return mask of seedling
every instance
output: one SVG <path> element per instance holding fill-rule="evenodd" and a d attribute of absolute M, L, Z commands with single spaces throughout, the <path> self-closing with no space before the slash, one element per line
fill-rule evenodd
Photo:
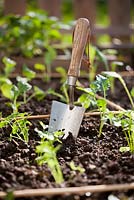
<path fill-rule="evenodd" d="M 90 88 L 84 88 L 78 87 L 78 89 L 83 91 L 84 93 L 79 97 L 78 102 L 82 104 L 86 109 L 90 107 L 97 107 L 100 112 L 101 121 L 100 123 L 99 136 L 101 136 L 103 125 L 104 127 L 104 124 L 107 120 L 106 116 L 107 114 L 108 109 L 107 108 L 107 104 L 105 98 L 106 100 L 106 91 L 109 89 L 110 85 L 109 79 L 101 75 L 97 75 L 99 76 L 96 76 L 96 80 L 90 84 Z M 103 99 L 98 99 L 97 101 L 96 96 L 97 92 L 103 92 Z"/>
<path fill-rule="evenodd" d="M 124 62 L 115 61 L 111 62 L 111 71 L 116 72 L 117 68 L 117 67 L 121 67 L 125 64 L 122 63 Z M 113 95 L 115 88 L 115 78 L 114 77 L 110 77 L 111 87 L 111 91 Z"/>
<path fill-rule="evenodd" d="M 23 65 L 22 71 L 22 75 L 28 79 L 26 80 L 31 80 L 36 77 L 36 73 L 32 70 L 30 69 L 25 65 Z"/>
<path fill-rule="evenodd" d="M 46 132 L 46 127 L 47 128 L 43 122 L 40 122 L 41 127 L 42 125 L 42 130 L 35 128 L 35 133 L 36 131 L 41 138 L 40 144 L 37 146 L 36 147 L 36 152 L 38 155 L 36 159 L 36 160 L 39 165 L 46 164 L 47 164 L 51 171 L 52 175 L 57 183 L 61 183 L 64 181 L 63 176 L 60 165 L 57 158 L 57 153 L 59 150 L 61 146 L 62 141 L 58 138 L 62 136 L 63 136 L 63 132 L 59 131 L 52 134 L 47 131 Z"/>
<path fill-rule="evenodd" d="M 55 59 L 57 54 L 56 51 L 52 46 L 48 45 L 47 47 L 47 51 L 44 56 L 44 62 L 46 66 L 46 70 L 47 74 L 46 72 L 47 77 L 46 75 L 46 80 L 47 82 L 51 80 L 50 76 L 51 74 L 51 64 L 54 59 Z"/>
<path fill-rule="evenodd" d="M 57 72 L 60 74 L 61 78 L 60 82 L 62 83 L 62 84 L 66 82 L 67 77 L 67 73 L 65 69 L 62 67 L 57 67 L 56 69 L 56 73 Z"/>
<path fill-rule="evenodd" d="M 131 151 L 129 152 L 134 153 L 134 111 L 130 110 L 126 111 L 123 111 L 119 113 L 121 114 L 115 115 L 112 113 L 108 112 L 107 115 L 107 120 L 109 120 L 111 124 L 112 124 L 117 127 L 122 127 L 122 129 L 125 135 L 128 145 L 128 147 L 120 147 L 120 150 L 121 152 L 126 151 Z"/>
<path fill-rule="evenodd" d="M 11 73 L 11 71 L 12 73 L 16 65 L 16 62 L 7 57 L 3 57 L 2 61 L 4 64 L 4 77 L 8 78 Z"/>
<path fill-rule="evenodd" d="M 7 95 L 8 95 L 9 98 L 9 96 L 6 91 L 6 90 L 10 90 L 12 86 L 12 82 L 10 81 L 9 76 L 11 74 L 15 67 L 16 63 L 16 62 L 7 57 L 3 57 L 2 61 L 4 64 L 4 69 L 2 74 L 0 74 L 0 89 L 4 95 L 4 96 Z"/>
<path fill-rule="evenodd" d="M 48 92 L 44 92 L 43 90 L 36 86 L 33 87 L 34 91 L 33 94 L 29 97 L 27 101 L 28 101 L 32 98 L 34 97 L 38 100 L 36 101 L 41 101 L 42 100 L 46 97 L 47 93 Z"/>
<path fill-rule="evenodd" d="M 89 77 L 89 81 L 91 82 L 95 79 L 97 68 L 98 68 L 96 60 L 97 61 L 103 63 L 104 67 L 106 70 L 107 72 L 109 69 L 108 62 L 106 57 L 104 53 L 97 48 L 93 46 L 90 46 L 90 51 L 89 49 L 90 53 L 90 64 L 91 62 Z"/>
<path fill-rule="evenodd" d="M 113 72 L 109 71 L 107 72 L 103 72 L 103 74 L 109 77 L 118 78 L 124 88 L 129 99 L 133 110 L 134 108 L 134 103 L 130 93 L 125 82 L 121 76 L 116 72 Z"/>
<path fill-rule="evenodd" d="M 128 145 L 130 149 L 130 152 L 133 153 L 134 153 L 134 113 L 133 111 L 129 111 L 125 113 L 124 114 L 125 117 L 121 119 L 121 125 L 123 129 Z"/>
<path fill-rule="evenodd" d="M 26 78 L 18 77 L 17 78 L 17 87 L 16 85 L 12 85 L 12 87 L 10 91 L 12 92 L 10 92 L 11 106 L 12 108 L 14 113 L 17 113 L 18 111 L 18 107 L 23 103 L 25 104 L 27 102 L 26 97 L 26 92 L 32 88 L 32 86 L 28 83 Z M 18 102 L 18 98 L 22 95 L 23 95 L 23 100 L 22 102 Z"/>
<path fill-rule="evenodd" d="M 29 115 L 26 113 L 12 113 L 12 114 L 4 118 L 0 121 L 0 128 L 9 127 L 11 127 L 10 138 L 11 141 L 13 138 L 21 140 L 27 143 L 29 138 L 28 131 L 29 133 L 29 126 L 32 124 L 26 119 L 26 115 L 27 116 Z"/>
<path fill-rule="evenodd" d="M 61 86 L 60 89 L 61 93 L 55 91 L 54 89 L 50 88 L 46 91 L 46 94 L 50 94 L 55 96 L 59 98 L 62 102 L 69 103 L 69 98 L 67 89 L 67 85 L 65 81 Z"/>
<path fill-rule="evenodd" d="M 84 173 L 85 171 L 85 169 L 80 166 L 76 166 L 72 160 L 69 165 L 72 170 L 75 171 L 79 171 L 80 173 Z"/>

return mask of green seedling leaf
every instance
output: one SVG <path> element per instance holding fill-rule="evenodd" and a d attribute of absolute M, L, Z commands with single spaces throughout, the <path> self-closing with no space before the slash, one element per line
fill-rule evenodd
<path fill-rule="evenodd" d="M 96 55 L 98 56 L 99 60 L 103 62 L 107 71 L 109 70 L 108 62 L 106 57 L 97 47 L 96 49 Z"/>
<path fill-rule="evenodd" d="M 90 52 L 90 59 L 91 65 L 93 68 L 94 64 L 94 63 L 96 55 L 96 47 L 95 47 L 91 45 L 89 50 Z"/>
<path fill-rule="evenodd" d="M 114 55 L 115 55 L 119 52 L 115 49 L 107 49 L 103 50 L 103 53 L 105 54 Z"/>
<path fill-rule="evenodd" d="M 29 69 L 26 65 L 24 65 L 22 71 L 23 76 L 27 77 L 26 78 L 30 80 L 34 78 L 35 78 L 36 74 L 33 70 Z"/>
<path fill-rule="evenodd" d="M 126 152 L 130 151 L 130 147 L 120 147 L 119 151 L 122 152 Z"/>
<path fill-rule="evenodd" d="M 52 145 L 51 147 L 49 141 L 45 141 L 43 142 L 39 145 L 36 147 L 36 152 L 39 153 L 47 153 L 47 154 L 46 158 L 51 157 L 52 157 L 52 153 L 51 155 L 52 151 L 54 154 L 53 150 L 54 151 L 52 147 Z"/>
<path fill-rule="evenodd" d="M 72 160 L 70 163 L 70 168 L 74 171 L 79 171 L 80 173 L 84 173 L 85 171 L 85 169 L 79 166 L 75 166 L 74 162 Z"/>
<path fill-rule="evenodd" d="M 132 97 L 134 98 L 134 87 L 133 87 L 130 92 Z"/>
<path fill-rule="evenodd" d="M 13 97 L 14 95 L 12 90 L 13 86 L 14 85 L 10 84 L 4 83 L 0 88 L 2 92 L 3 96 L 4 96 L 9 99 L 13 99 Z"/>
<path fill-rule="evenodd" d="M 13 71 L 16 64 L 16 62 L 7 57 L 3 57 L 2 62 L 3 62 L 5 66 L 4 69 L 5 75 L 7 78 L 9 74 Z"/>
<path fill-rule="evenodd" d="M 121 75 L 117 73 L 112 71 L 107 71 L 103 72 L 104 75 L 116 78 L 121 79 L 123 77 L 119 76 Z"/>
<path fill-rule="evenodd" d="M 104 111 L 104 108 L 106 108 L 107 103 L 105 99 L 97 99 L 97 103 L 98 107 L 102 108 Z"/>
<path fill-rule="evenodd" d="M 68 103 L 69 103 L 69 99 L 68 90 L 68 86 L 65 81 L 64 83 L 63 81 L 63 83 L 60 88 L 61 91 L 63 95 L 62 96 L 61 101 Z"/>
<path fill-rule="evenodd" d="M 62 67 L 57 67 L 56 70 L 61 76 L 61 81 L 59 82 L 64 83 L 65 82 L 67 77 L 67 73 L 65 69 Z"/>
<path fill-rule="evenodd" d="M 42 138 L 49 140 L 54 140 L 54 135 L 50 133 L 46 130 L 48 127 L 48 125 L 46 125 L 41 121 L 40 120 L 40 124 L 42 128 L 42 130 L 40 130 L 37 128 L 33 129 L 36 131 L 34 132 L 37 132 L 41 139 Z"/>
<path fill-rule="evenodd" d="M 6 117 L 7 118 L 2 118 L 2 120 L 0 122 L 0 128 L 3 128 L 7 126 L 11 127 L 10 138 L 10 140 L 14 139 L 12 138 L 22 140 L 24 142 L 28 142 L 28 138 L 29 136 L 28 131 L 29 133 L 29 126 L 32 124 L 25 118 L 28 114 L 26 113 L 12 113 L 12 114 Z"/>
<path fill-rule="evenodd" d="M 59 137 L 63 136 L 64 132 L 63 134 L 63 131 L 56 131 L 55 133 L 54 131 L 54 136 L 55 138 L 59 138 Z M 60 142 L 61 142 L 61 141 L 60 140 Z"/>
<path fill-rule="evenodd" d="M 52 134 L 51 135 L 47 133 L 49 132 L 45 131 L 42 131 L 37 128 L 33 129 L 37 132 L 41 139 L 42 138 L 52 140 L 54 139 L 52 138 L 54 138 Z"/>
<path fill-rule="evenodd" d="M 113 61 L 111 64 L 112 67 L 117 66 L 123 66 L 125 64 L 123 62 L 117 61 Z"/>
<path fill-rule="evenodd" d="M 24 93 L 25 92 L 26 92 L 32 88 L 32 86 L 26 81 L 29 81 L 25 78 L 19 77 L 18 75 L 17 79 L 18 83 L 17 84 L 19 92 L 20 95 Z"/>
<path fill-rule="evenodd" d="M 3 76 L 0 76 L 0 85 L 4 84 L 4 83 L 12 85 L 10 84 L 12 84 L 11 80 Z"/>
<path fill-rule="evenodd" d="M 103 91 L 105 94 L 106 90 L 108 90 L 110 86 L 109 78 L 108 80 L 108 78 L 101 75 L 97 75 L 96 78 L 96 79 L 92 84 L 91 82 L 90 87 L 95 93 L 99 91 Z"/>
<path fill-rule="evenodd" d="M 117 127 L 121 127 L 121 120 L 115 117 L 114 116 L 114 120 L 113 118 L 112 121 L 113 125 Z"/>
<path fill-rule="evenodd" d="M 34 67 L 36 70 L 45 71 L 46 69 L 45 65 L 38 63 L 37 62 L 34 66 Z"/>
<path fill-rule="evenodd" d="M 19 119 L 15 120 L 13 124 L 12 125 L 12 131 L 10 137 L 11 139 L 17 136 L 17 138 L 26 142 L 27 144 L 28 142 L 29 135 L 28 134 L 29 130 L 28 125 L 32 125 L 31 124 L 27 119 L 23 118 L 24 119 Z"/>
<path fill-rule="evenodd" d="M 3 128 L 7 126 L 8 124 L 8 120 L 1 120 L 0 123 L 0 128 Z"/>
<path fill-rule="evenodd" d="M 91 96 L 95 96 L 95 95 L 94 91 L 90 88 L 77 87 L 77 89 L 82 91 L 90 95 Z"/>
<path fill-rule="evenodd" d="M 57 30 L 52 29 L 50 34 L 52 38 L 53 37 L 59 39 L 61 38 L 61 35 L 59 31 Z"/>
<path fill-rule="evenodd" d="M 54 142 L 62 143 L 59 140 L 59 136 L 61 136 L 61 132 L 50 133 L 47 131 L 46 130 L 47 127 L 46 126 L 43 122 L 40 122 L 41 127 L 42 125 L 42 130 L 40 130 L 37 128 L 35 128 L 35 131 L 40 135 L 41 139 L 40 143 L 37 147 L 36 145 L 36 153 L 38 154 L 38 158 L 37 156 L 36 160 L 39 165 L 45 164 L 46 163 L 50 169 L 52 174 L 54 178 L 57 183 L 62 183 L 64 181 L 61 169 L 56 155 L 59 150 L 61 147 L 61 145 L 55 145 L 58 144 Z"/>
<path fill-rule="evenodd" d="M 91 99 L 89 95 L 90 94 L 82 94 L 78 99 L 78 101 L 83 107 L 87 109 L 88 108 L 90 107 L 91 103 Z"/>
<path fill-rule="evenodd" d="M 14 85 L 13 85 L 11 90 L 12 90 L 13 95 L 13 99 L 17 99 L 19 95 L 20 92 L 19 91 L 18 87 Z"/>
<path fill-rule="evenodd" d="M 34 86 L 34 92 L 33 96 L 39 101 L 45 98 L 46 97 L 46 93 L 42 90 L 36 86 Z"/>
<path fill-rule="evenodd" d="M 48 50 L 45 54 L 45 62 L 47 66 L 49 66 L 55 58 L 56 56 L 56 50 L 49 46 L 47 49 Z"/>
<path fill-rule="evenodd" d="M 103 74 L 105 74 L 107 76 L 111 77 L 118 78 L 125 90 L 127 94 L 133 109 L 134 109 L 134 103 L 130 93 L 125 82 L 121 76 L 117 73 L 115 72 L 110 72 L 112 71 L 108 72 L 103 72 Z"/>
<path fill-rule="evenodd" d="M 66 101 L 65 97 L 61 94 L 55 91 L 51 88 L 50 88 L 47 90 L 47 94 L 50 94 L 58 97 L 62 100 L 60 101 L 66 102 Z"/>

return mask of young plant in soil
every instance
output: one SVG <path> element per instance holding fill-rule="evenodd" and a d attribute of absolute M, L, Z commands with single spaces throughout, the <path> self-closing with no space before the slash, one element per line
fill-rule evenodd
<path fill-rule="evenodd" d="M 109 70 L 108 61 L 104 53 L 97 48 L 98 47 L 90 46 L 90 51 L 89 49 L 90 53 L 90 61 L 91 65 L 89 73 L 89 81 L 91 82 L 95 80 L 95 78 L 97 70 L 98 65 L 97 65 L 96 61 L 102 63 L 103 63 L 105 70 L 107 71 Z"/>
<path fill-rule="evenodd" d="M 110 123 L 117 127 L 121 127 L 125 135 L 128 145 L 128 147 L 121 147 L 120 150 L 123 151 L 129 150 L 132 153 L 134 153 L 134 119 L 133 121 L 134 115 L 133 110 L 123 111 L 119 114 L 113 115 L 115 114 L 111 113 L 107 107 L 106 96 L 106 91 L 109 89 L 110 85 L 110 81 L 111 81 L 110 77 L 117 78 L 119 79 L 124 88 L 132 106 L 132 110 L 134 107 L 134 103 L 131 94 L 128 89 L 126 84 L 122 77 L 117 73 L 115 72 L 108 72 L 110 71 L 102 73 L 107 76 L 109 77 L 107 79 L 106 77 L 99 75 L 100 76 L 96 76 L 96 81 L 90 84 L 90 88 L 77 88 L 85 92 L 87 94 L 83 94 L 79 97 L 78 102 L 79 102 L 86 108 L 93 107 L 97 107 L 100 113 L 100 125 L 99 132 L 98 136 L 100 137 L 103 131 L 103 127 L 105 123 L 109 121 Z M 97 92 L 103 92 L 103 99 L 96 99 L 96 96 Z"/>
<path fill-rule="evenodd" d="M 5 92 L 5 88 L 11 88 L 12 83 L 10 79 L 9 78 L 10 75 L 13 71 L 16 65 L 16 62 L 7 57 L 3 57 L 2 60 L 3 64 L 4 62 L 4 67 L 3 71 L 0 75 L 0 89 L 3 94 L 7 93 Z"/>
<path fill-rule="evenodd" d="M 58 138 L 62 136 L 63 136 L 63 132 L 59 131 L 53 133 L 53 134 L 46 131 L 46 127 L 47 128 L 43 122 L 40 122 L 41 127 L 42 125 L 42 130 L 40 130 L 37 128 L 35 128 L 35 132 L 37 132 L 41 139 L 40 144 L 36 146 L 36 153 L 38 154 L 38 158 L 37 156 L 36 160 L 39 165 L 46 164 L 47 164 L 50 169 L 53 176 L 56 182 L 57 183 L 61 183 L 64 181 L 63 176 L 60 165 L 57 158 L 57 153 L 61 146 L 62 141 Z"/>
<path fill-rule="evenodd" d="M 132 110 L 125 110 L 119 114 L 115 116 L 112 115 L 114 114 L 108 114 L 107 116 L 107 120 L 109 120 L 111 124 L 118 127 L 122 127 L 122 129 L 125 135 L 128 145 L 128 147 L 121 147 L 120 150 L 123 151 L 131 151 L 129 152 L 134 153 L 134 110 L 134 102 L 131 94 L 132 94 L 127 87 L 126 83 L 125 82 L 121 76 L 118 73 L 114 72 L 105 72 L 102 74 L 104 74 L 109 77 L 116 78 L 118 78 L 120 82 L 124 88 L 125 91 L 131 104 L 132 108 Z"/>
<path fill-rule="evenodd" d="M 14 139 L 18 139 L 22 141 L 27 143 L 29 140 L 29 136 L 28 131 L 29 133 L 29 126 L 32 124 L 26 119 L 26 115 L 27 116 L 29 115 L 26 113 L 13 113 L 7 117 L 3 118 L 0 122 L 0 128 L 9 127 L 11 127 L 10 136 L 10 140 Z"/>
<path fill-rule="evenodd" d="M 131 94 L 128 89 L 126 84 L 122 77 L 118 74 L 118 73 L 109 71 L 107 72 L 103 72 L 104 75 L 109 77 L 112 78 L 110 77 L 115 78 L 117 78 L 120 82 L 124 88 L 127 95 L 130 101 L 132 108 L 133 110 L 134 108 L 134 104 Z"/>
<path fill-rule="evenodd" d="M 4 89 L 3 93 L 5 97 L 9 98 L 11 102 L 8 103 L 8 106 L 11 106 L 13 113 L 10 115 L 0 120 L 0 128 L 3 128 L 9 126 L 11 127 L 10 138 L 11 141 L 13 139 L 11 138 L 16 138 L 22 140 L 26 142 L 28 142 L 28 133 L 29 129 L 28 127 L 31 123 L 24 117 L 28 116 L 28 113 L 20 113 L 18 110 L 19 106 L 23 103 L 26 103 L 27 101 L 26 96 L 26 92 L 31 89 L 32 86 L 28 83 L 26 78 L 18 77 L 17 78 L 17 85 L 12 84 L 10 85 L 4 85 L 3 89 Z M 19 96 L 23 96 L 23 101 L 18 101 Z"/>
<path fill-rule="evenodd" d="M 102 130 L 103 127 L 107 119 L 106 118 L 107 113 L 108 109 L 107 108 L 106 95 L 106 91 L 109 89 L 110 85 L 109 79 L 101 75 L 97 75 L 99 76 L 96 76 L 96 80 L 95 81 L 91 83 L 89 88 L 84 88 L 78 87 L 78 89 L 84 91 L 82 92 L 86 92 L 78 98 L 78 102 L 82 104 L 86 109 L 90 107 L 97 107 L 100 112 L 101 122 L 100 120 L 99 136 L 101 136 Z M 97 92 L 102 92 L 103 94 L 103 98 L 101 99 L 97 99 L 96 96 Z"/>

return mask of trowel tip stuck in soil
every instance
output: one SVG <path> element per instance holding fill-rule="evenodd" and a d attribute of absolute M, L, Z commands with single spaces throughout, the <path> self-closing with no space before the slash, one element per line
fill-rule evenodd
<path fill-rule="evenodd" d="M 84 115 L 85 109 L 85 108 L 78 106 L 74 106 L 74 91 L 76 83 L 77 80 L 79 75 L 81 63 L 83 56 L 88 37 L 89 37 L 89 21 L 85 18 L 81 18 L 77 20 L 77 21 L 74 32 L 73 39 L 72 55 L 70 64 L 68 72 L 68 78 L 67 83 L 69 86 L 69 104 L 65 104 L 57 101 L 53 101 L 52 106 L 48 131 L 52 133 L 52 132 L 59 131 L 59 130 L 64 132 L 65 133 L 64 138 L 66 138 L 70 132 L 76 138 L 78 134 L 81 123 Z"/>
<path fill-rule="evenodd" d="M 70 109 L 68 104 L 65 104 L 57 101 L 53 101 L 51 111 L 51 116 L 49 124 L 49 132 L 54 132 L 60 130 L 64 132 L 65 136 L 64 138 L 66 138 L 70 132 L 71 133 L 72 133 L 75 138 L 76 138 L 82 121 L 85 110 L 85 108 L 84 107 L 74 106 L 73 109 Z"/>

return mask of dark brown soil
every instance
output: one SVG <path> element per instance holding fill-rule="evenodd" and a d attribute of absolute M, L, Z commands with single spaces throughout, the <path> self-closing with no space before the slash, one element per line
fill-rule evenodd
<path fill-rule="evenodd" d="M 99 117 L 91 117 L 88 119 L 84 119 L 81 126 L 78 138 L 74 140 L 71 133 L 67 139 L 63 141 L 62 147 L 58 153 L 58 157 L 64 176 L 64 183 L 60 185 L 55 183 L 49 169 L 46 165 L 38 166 L 35 160 L 36 156 L 35 147 L 38 144 L 39 138 L 34 130 L 35 127 L 39 126 L 39 120 L 32 120 L 32 125 L 30 126 L 29 137 L 29 143 L 27 144 L 23 142 L 15 140 L 9 141 L 9 129 L 0 129 L 0 191 L 16 190 L 30 188 L 41 188 L 64 187 L 69 187 L 89 185 L 107 184 L 124 183 L 129 183 L 134 182 L 134 157 L 129 152 L 123 153 L 119 153 L 119 147 L 127 145 L 125 137 L 121 129 L 110 125 L 108 123 L 104 125 L 102 137 L 98 138 L 98 132 L 100 120 Z M 50 113 L 51 101 L 54 97 L 49 96 L 45 100 L 38 102 L 33 98 L 26 106 L 21 106 L 20 111 L 22 112 L 26 111 L 32 114 L 45 114 Z M 79 200 L 103 200 L 107 199 L 110 200 L 111 193 L 90 194 L 86 194 L 81 196 L 75 195 L 51 197 L 50 199 Z M 129 191 L 127 192 L 116 192 L 111 194 L 122 200 L 126 199 L 126 196 L 132 200 L 134 199 L 134 191 Z M 5 100 L 3 97 L 0 97 L 0 111 L 6 116 L 12 111 L 4 104 Z M 84 168 L 85 172 L 81 174 L 80 172 L 71 170 L 69 163 L 73 160 L 75 164 Z M 125 98 L 121 89 L 117 85 L 116 89 L 117 89 L 116 93 L 122 99 L 118 99 L 117 102 Z M 119 105 L 130 108 L 130 106 L 127 97 L 124 103 Z M 30 199 L 45 200 L 50 198 L 44 197 L 40 198 L 34 197 Z M 31 198 L 18 198 L 26 200 Z M 47 118 L 44 122 L 48 124 Z M 116 99 L 117 95 L 115 95 L 113 99 Z M 119 93 L 121 90 L 121 96 Z"/>

